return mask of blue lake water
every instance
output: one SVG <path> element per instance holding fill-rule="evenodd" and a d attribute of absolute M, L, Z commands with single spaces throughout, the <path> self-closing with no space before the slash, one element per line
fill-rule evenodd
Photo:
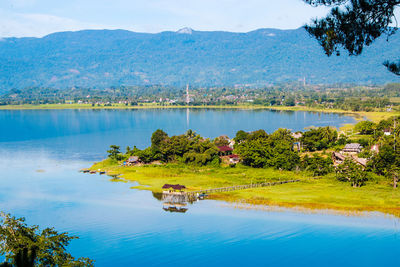
<path fill-rule="evenodd" d="M 190 128 L 204 136 L 212 138 L 224 134 L 232 136 L 240 129 L 249 131 L 261 128 L 271 132 L 280 127 L 300 130 L 308 126 L 339 125 L 355 121 L 353 118 L 334 114 L 295 112 L 229 110 L 59 110 L 8 111 L 2 110 L 0 116 L 0 210 L 26 217 L 29 224 L 38 224 L 43 227 L 52 226 L 59 230 L 78 235 L 81 239 L 73 241 L 69 249 L 76 256 L 86 256 L 96 260 L 96 266 L 218 266 L 222 265 L 241 266 L 399 266 L 399 221 L 395 218 L 378 214 L 370 214 L 362 216 L 344 216 L 325 213 L 314 214 L 289 210 L 257 210 L 239 209 L 227 203 L 209 200 L 195 202 L 185 214 L 164 212 L 162 203 L 153 197 L 151 192 L 130 189 L 131 184 L 110 182 L 107 176 L 82 174 L 77 170 L 90 166 L 92 162 L 104 158 L 109 144 L 116 144 L 122 147 L 136 145 L 142 148 L 150 144 L 150 134 L 159 127 L 171 134 L 180 134 Z"/>

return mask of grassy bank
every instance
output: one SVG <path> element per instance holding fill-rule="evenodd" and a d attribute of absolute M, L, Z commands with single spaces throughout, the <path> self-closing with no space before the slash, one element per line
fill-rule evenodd
<path fill-rule="evenodd" d="M 192 167 L 180 164 L 154 165 L 148 165 L 133 167 L 124 167 L 108 159 L 95 164 L 89 169 L 94 170 L 105 170 L 108 174 L 115 175 L 121 175 L 125 181 L 137 181 L 140 185 L 132 188 L 150 190 L 154 192 L 162 192 L 161 188 L 165 183 L 174 184 L 184 184 L 190 190 L 198 190 L 219 187 L 257 183 L 283 180 L 302 179 L 308 179 L 302 173 L 298 174 L 287 171 L 279 171 L 271 169 L 257 169 L 239 165 L 235 168 L 227 167 L 212 167 L 208 166 L 202 167 Z"/>
<path fill-rule="evenodd" d="M 272 205 L 286 207 L 299 207 L 318 210 L 329 209 L 346 212 L 365 211 L 377 211 L 400 216 L 400 189 L 393 189 L 387 179 L 376 177 L 369 181 L 362 188 L 352 188 L 349 183 L 337 181 L 333 174 L 314 180 L 309 174 L 302 172 L 298 173 L 271 169 L 257 169 L 238 165 L 234 168 L 226 167 L 192 167 L 184 165 L 172 164 L 156 166 L 152 165 L 137 167 L 122 167 L 108 159 L 92 166 L 93 170 L 104 170 L 111 174 L 120 174 L 124 181 L 137 182 L 141 185 L 132 187 L 132 188 L 162 192 L 161 186 L 166 183 L 174 184 L 178 183 L 186 185 L 189 190 L 196 190 L 227 186 L 285 180 L 300 179 L 300 182 L 260 188 L 249 189 L 223 193 L 211 194 L 211 198 L 230 202 L 260 205 Z"/>

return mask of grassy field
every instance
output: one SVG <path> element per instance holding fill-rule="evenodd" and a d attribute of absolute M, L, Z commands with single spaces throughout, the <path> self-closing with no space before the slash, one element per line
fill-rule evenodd
<path fill-rule="evenodd" d="M 227 167 L 190 167 L 186 165 L 177 164 L 157 165 L 149 165 L 133 167 L 123 167 L 109 160 L 106 160 L 95 164 L 89 169 L 94 170 L 106 170 L 108 174 L 119 174 L 127 181 L 137 181 L 140 185 L 133 188 L 150 190 L 154 192 L 162 192 L 161 188 L 165 183 L 174 184 L 184 184 L 190 190 L 196 190 L 212 188 L 235 185 L 266 182 L 282 180 L 301 179 L 307 179 L 303 174 L 294 174 L 293 172 L 281 171 L 270 169 L 257 169 L 239 165 L 235 168 Z"/>
<path fill-rule="evenodd" d="M 377 211 L 400 216 L 400 189 L 392 189 L 390 181 L 383 178 L 376 177 L 361 188 L 352 188 L 349 183 L 337 181 L 333 174 L 317 179 L 304 172 L 292 172 L 269 169 L 256 169 L 239 165 L 235 168 L 225 167 L 192 167 L 184 165 L 172 164 L 156 166 L 152 165 L 133 167 L 122 167 L 107 160 L 91 166 L 93 170 L 105 170 L 110 174 L 120 174 L 122 178 L 115 180 L 137 182 L 141 185 L 131 188 L 161 192 L 161 188 L 165 183 L 176 184 L 184 184 L 190 190 L 197 190 L 227 186 L 285 180 L 300 179 L 300 182 L 267 187 L 212 194 L 210 198 L 236 203 L 242 203 L 258 205 L 270 205 L 286 207 L 298 207 L 317 210 L 328 209 L 343 212 Z"/>

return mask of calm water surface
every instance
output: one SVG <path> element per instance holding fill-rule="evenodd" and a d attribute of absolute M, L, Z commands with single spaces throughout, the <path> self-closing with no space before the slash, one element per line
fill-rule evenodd
<path fill-rule="evenodd" d="M 356 217 L 325 214 L 308 214 L 291 211 L 266 211 L 237 209 L 222 202 L 206 200 L 194 203 L 185 214 L 164 212 L 160 203 L 150 192 L 128 189 L 132 184 L 110 182 L 106 176 L 81 174 L 77 171 L 106 156 L 105 152 L 110 144 L 137 146 L 143 148 L 150 144 L 150 134 L 159 127 L 171 134 L 180 134 L 190 128 L 204 136 L 213 138 L 222 134 L 233 136 L 237 130 L 255 130 L 261 128 L 271 132 L 280 127 L 300 130 L 308 126 L 340 125 L 346 123 L 353 122 L 353 118 L 338 115 L 297 112 L 250 111 L 182 110 L 48 110 L 44 111 L 0 111 L 0 209 L 27 218 L 28 223 L 55 227 L 61 231 L 66 231 L 81 237 L 70 245 L 70 251 L 76 256 L 87 256 L 96 260 L 96 266 L 215 266 L 228 264 L 236 266 L 399 266 L 399 228 L 397 219 L 376 214 Z"/>

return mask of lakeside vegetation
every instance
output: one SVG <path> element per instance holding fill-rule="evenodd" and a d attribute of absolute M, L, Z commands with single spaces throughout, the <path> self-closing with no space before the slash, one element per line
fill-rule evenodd
<path fill-rule="evenodd" d="M 77 239 L 79 237 L 69 235 L 67 232 L 59 233 L 53 228 L 46 228 L 41 231 L 38 225 L 28 226 L 25 222 L 25 218 L 17 218 L 5 213 L 0 212 L 0 255 L 5 257 L 5 262 L 0 263 L 2 267 L 22 266 L 26 267 L 41 266 L 63 266 L 90 267 L 94 266 L 94 261 L 88 258 L 74 258 L 71 254 L 67 252 L 66 248 L 72 240 Z"/>
<path fill-rule="evenodd" d="M 184 88 L 180 88 L 161 86 L 148 86 L 114 87 L 102 90 L 98 89 L 73 88 L 63 90 L 47 88 L 30 88 L 22 90 L 12 90 L 0 96 L 0 110 L 49 109 L 143 109 L 186 108 L 201 109 L 205 108 L 224 109 L 268 109 L 284 111 L 295 111 L 326 112 L 347 114 L 355 117 L 359 120 L 365 118 L 375 122 L 400 114 L 400 84 L 394 83 L 383 86 L 322 85 L 306 85 L 298 83 L 289 83 L 260 88 L 235 87 L 229 88 L 222 87 L 216 88 L 190 88 L 188 99 Z M 343 130 L 351 130 L 352 126 L 343 126 Z"/>
<path fill-rule="evenodd" d="M 161 192 L 163 184 L 184 184 L 189 191 L 229 186 L 298 179 L 300 182 L 269 187 L 248 189 L 226 193 L 213 193 L 210 198 L 233 202 L 291 207 L 297 206 L 316 209 L 334 209 L 344 211 L 379 211 L 400 216 L 400 191 L 397 187 L 400 173 L 400 154 L 395 142 L 399 140 L 400 128 L 398 122 L 400 117 L 392 118 L 378 122 L 362 121 L 356 124 L 352 136 L 341 133 L 330 127 L 313 128 L 302 133 L 293 133 L 285 129 L 279 129 L 273 133 L 269 134 L 262 130 L 249 133 L 240 130 L 232 140 L 224 135 L 213 140 L 203 138 L 192 131 L 182 135 L 169 137 L 164 131 L 158 129 L 151 137 L 152 145 L 144 150 L 127 148 L 125 153 L 121 153 L 119 146 L 112 146 L 109 151 L 109 158 L 92 166 L 91 170 L 107 171 L 109 175 L 118 175 L 117 181 L 131 181 L 140 184 L 131 188 Z M 336 162 L 332 156 L 334 152 L 339 153 L 347 144 L 356 142 L 363 145 L 359 153 L 343 154 L 343 162 Z M 233 146 L 233 153 L 239 157 L 241 162 L 232 162 L 220 147 Z M 136 155 L 134 166 L 125 166 L 121 163 Z M 360 164 L 360 159 L 365 160 L 366 164 Z M 372 151 L 371 147 L 380 148 Z"/>
<path fill-rule="evenodd" d="M 270 106 L 274 107 L 281 106 L 288 107 L 301 106 L 310 108 L 333 109 L 352 111 L 364 111 L 385 110 L 399 105 L 400 89 L 400 83 L 390 83 L 383 86 L 326 85 L 307 85 L 300 83 L 288 83 L 256 88 L 246 87 L 224 87 L 190 88 L 188 92 L 184 88 L 163 86 L 131 86 L 113 87 L 106 89 L 96 89 L 76 88 L 64 89 L 42 88 L 12 89 L 0 96 L 0 106 L 9 105 L 31 105 L 35 106 L 45 104 L 85 104 L 92 107 L 98 107 L 123 106 L 130 107 L 150 105 L 165 106 L 227 106 L 243 105 Z"/>

